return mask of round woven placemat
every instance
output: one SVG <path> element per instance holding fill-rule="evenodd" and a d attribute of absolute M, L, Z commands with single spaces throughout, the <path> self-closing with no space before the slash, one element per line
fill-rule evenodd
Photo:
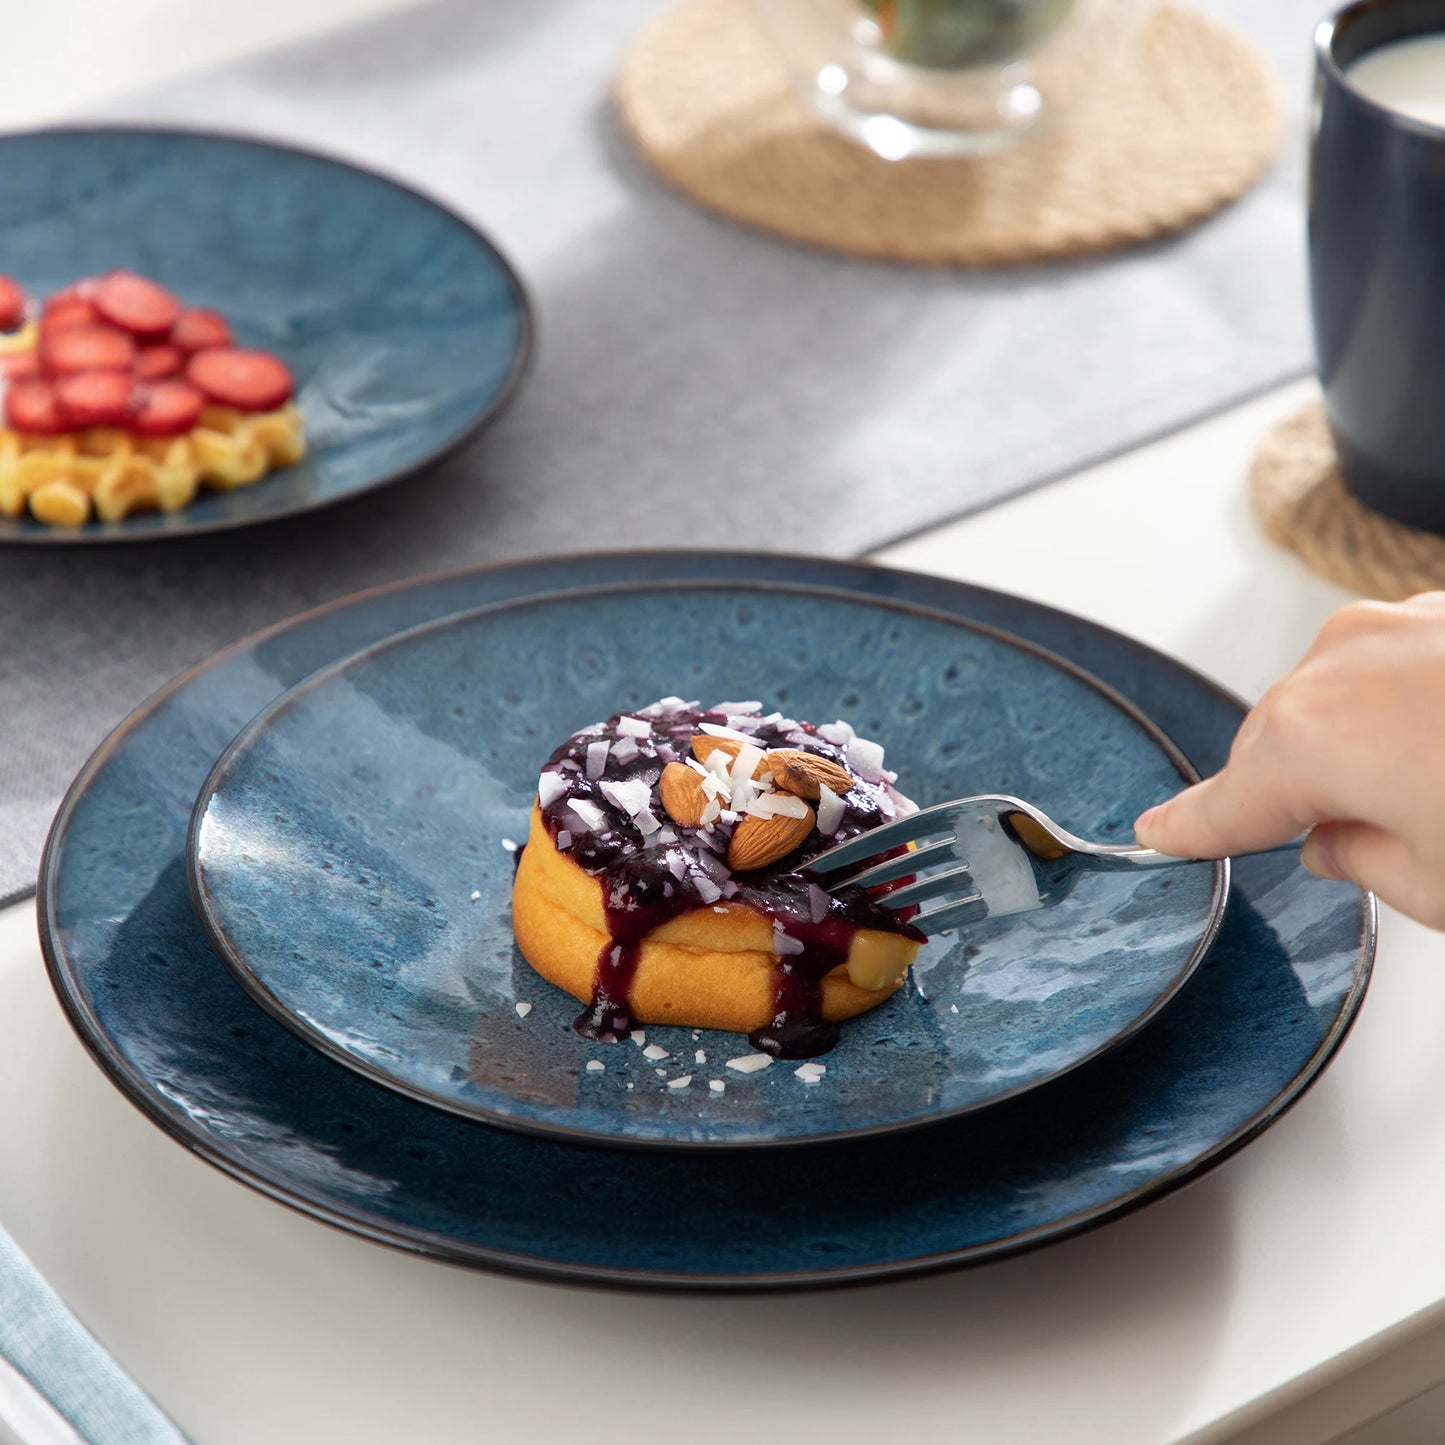
<path fill-rule="evenodd" d="M 1445 537 L 1405 526 L 1370 510 L 1344 488 L 1322 406 L 1314 404 L 1273 428 L 1257 451 L 1250 478 L 1251 499 L 1266 534 L 1274 541 L 1297 552 L 1314 571 L 1362 594 L 1385 600 L 1400 600 L 1420 592 L 1445 587 Z"/>
<path fill-rule="evenodd" d="M 735 219 L 797 240 L 857 254 L 929 263 L 985 266 L 1081 255 L 1143 242 L 1194 224 L 1240 196 L 1265 169 L 1277 147 L 1281 115 L 1273 73 L 1249 44 L 1192 9 L 1161 3 L 1144 14 L 1108 75 L 1099 78 L 1094 94 L 1057 132 L 988 158 L 887 161 L 840 135 L 794 94 L 783 63 L 753 14 L 752 0 L 686 0 L 654 21 L 628 52 L 616 80 L 616 100 L 625 126 L 643 155 L 682 192 Z"/>

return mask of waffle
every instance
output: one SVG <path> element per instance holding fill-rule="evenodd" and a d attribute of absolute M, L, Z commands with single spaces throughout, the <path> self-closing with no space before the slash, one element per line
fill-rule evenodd
<path fill-rule="evenodd" d="M 171 437 L 140 437 L 118 428 L 95 428 L 54 436 L 34 435 L 0 427 L 0 514 L 14 518 L 28 510 L 41 523 L 73 527 L 89 520 L 114 521 L 139 511 L 176 511 L 191 502 L 202 487 L 224 492 L 253 483 L 274 469 L 295 463 L 305 452 L 302 418 L 294 403 L 258 414 L 210 404 L 203 410 L 198 424 L 186 433 Z"/>

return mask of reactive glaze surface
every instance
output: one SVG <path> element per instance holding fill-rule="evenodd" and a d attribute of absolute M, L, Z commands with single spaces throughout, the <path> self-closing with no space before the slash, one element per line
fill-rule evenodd
<path fill-rule="evenodd" d="M 1133 1039 L 1061 1079 L 975 1115 L 878 1140 L 777 1151 L 620 1153 L 529 1138 L 460 1119 L 373 1084 L 299 1040 L 252 1000 L 209 948 L 186 889 L 184 850 L 189 809 L 216 757 L 254 714 L 311 671 L 408 627 L 497 600 L 646 577 L 809 583 L 917 603 L 994 624 L 1074 659 L 1148 711 L 1206 773 L 1223 763 L 1243 707 L 1189 670 L 1106 629 L 1019 599 L 925 577 L 817 559 L 662 553 L 563 558 L 445 577 L 372 594 L 297 620 L 223 654 L 175 684 L 124 724 L 85 768 L 57 818 L 40 879 L 41 937 L 56 990 L 79 1034 L 119 1089 L 184 1146 L 270 1196 L 360 1235 L 453 1261 L 542 1276 L 646 1287 L 793 1288 L 902 1275 L 985 1260 L 1068 1235 L 1136 1207 L 1206 1170 L 1265 1129 L 1314 1079 L 1342 1041 L 1361 1001 L 1373 954 L 1373 910 L 1356 889 L 1316 879 L 1281 856 L 1240 862 L 1217 946 L 1177 999 Z"/>
<path fill-rule="evenodd" d="M 572 1029 L 578 1003 L 534 974 L 512 944 L 510 842 L 525 839 L 540 768 L 559 742 L 598 717 L 668 695 L 758 699 L 820 723 L 843 717 L 884 746 L 902 787 L 920 804 L 996 790 L 1031 799 L 1076 832 L 1119 841 L 1136 813 L 1186 780 L 1166 744 L 1149 726 L 1084 677 L 1034 650 L 943 615 L 818 590 L 643 586 L 518 602 L 415 631 L 309 680 L 256 720 L 227 755 L 197 804 L 196 890 L 215 943 L 260 1001 L 334 1056 L 414 1096 L 494 1123 L 602 1141 L 686 1145 L 783 1143 L 877 1132 L 976 1108 L 1063 1072 L 1135 1028 L 1196 966 L 1224 904 L 1215 866 L 1085 876 L 1061 904 L 927 942 L 899 995 L 846 1025 L 818 1084 L 805 1084 L 782 1062 L 746 1076 L 724 1066 L 755 1051 L 745 1035 L 648 1026 L 645 1045 L 586 1042 Z"/>
<path fill-rule="evenodd" d="M 271 350 L 286 361 L 296 380 L 310 450 L 302 461 L 249 488 L 203 495 L 183 510 L 61 530 L 26 518 L 0 518 L 0 542 L 49 543 L 129 541 L 217 530 L 314 509 L 399 478 L 438 458 L 470 436 L 509 396 L 525 361 L 531 330 L 526 299 L 506 260 L 474 228 L 436 203 L 388 179 L 321 156 L 245 139 L 171 131 L 76 128 L 0 137 L 2 268 L 37 296 L 114 267 L 132 268 L 185 296 L 188 305 L 219 308 L 230 319 L 239 344 Z"/>

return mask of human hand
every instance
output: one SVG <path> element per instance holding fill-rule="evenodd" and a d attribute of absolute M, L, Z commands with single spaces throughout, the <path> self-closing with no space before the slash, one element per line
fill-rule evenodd
<path fill-rule="evenodd" d="M 1445 592 L 1433 592 L 1396 604 L 1354 602 L 1331 615 L 1301 662 L 1267 692 L 1242 724 L 1224 769 L 1139 817 L 1134 826 L 1138 842 L 1174 856 L 1218 857 L 1269 848 L 1310 830 L 1302 855 L 1303 865 L 1323 878 L 1349 879 L 1430 927 L 1445 928 Z"/>

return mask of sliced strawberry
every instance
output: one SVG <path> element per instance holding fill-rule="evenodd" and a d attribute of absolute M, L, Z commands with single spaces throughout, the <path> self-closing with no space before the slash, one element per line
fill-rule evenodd
<path fill-rule="evenodd" d="M 284 404 L 293 394 L 294 386 L 290 372 L 278 358 L 266 352 L 216 346 L 191 355 L 187 368 L 187 376 L 210 400 L 246 411 L 270 411 Z"/>
<path fill-rule="evenodd" d="M 189 431 L 199 420 L 205 399 L 198 389 L 185 380 L 164 379 L 138 387 L 136 391 L 136 408 L 129 420 L 130 429 L 139 435 L 154 436 L 176 435 Z"/>
<path fill-rule="evenodd" d="M 47 298 L 40 312 L 40 326 L 45 327 L 72 327 L 79 324 L 89 325 L 98 320 L 94 306 L 73 289 L 60 290 Z"/>
<path fill-rule="evenodd" d="M 137 353 L 133 368 L 135 376 L 142 380 L 157 380 L 180 374 L 184 369 L 185 357 L 180 348 L 174 345 L 161 343 L 141 347 Z"/>
<path fill-rule="evenodd" d="M 26 315 L 27 299 L 26 294 L 21 286 L 9 276 L 0 275 L 0 330 L 13 331 L 23 324 Z"/>
<path fill-rule="evenodd" d="M 23 378 L 39 376 L 41 371 L 38 355 L 34 348 L 6 353 L 0 353 L 0 377 L 8 381 L 19 380 Z"/>
<path fill-rule="evenodd" d="M 33 378 L 18 381 L 8 387 L 5 396 L 5 412 L 7 423 L 17 431 L 42 435 L 57 435 L 69 430 L 69 424 L 60 408 L 52 385 L 44 379 Z"/>
<path fill-rule="evenodd" d="M 103 370 L 72 373 L 61 376 L 54 383 L 54 392 L 61 411 L 71 426 L 79 428 L 101 426 L 126 426 L 131 414 L 134 384 L 130 375 L 123 371 Z"/>
<path fill-rule="evenodd" d="M 136 348 L 132 337 L 108 325 L 76 323 L 57 327 L 43 326 L 40 340 L 40 361 L 43 369 L 53 375 L 92 370 L 129 370 L 134 361 Z"/>
<path fill-rule="evenodd" d="M 165 338 L 180 313 L 180 304 L 174 295 L 147 278 L 125 270 L 116 270 L 94 280 L 88 290 L 89 298 L 102 319 L 138 337 L 149 339 Z"/>
<path fill-rule="evenodd" d="M 188 308 L 181 311 L 171 330 L 170 341 L 187 353 L 210 347 L 231 345 L 233 338 L 225 317 L 218 311 L 195 308 Z"/>

